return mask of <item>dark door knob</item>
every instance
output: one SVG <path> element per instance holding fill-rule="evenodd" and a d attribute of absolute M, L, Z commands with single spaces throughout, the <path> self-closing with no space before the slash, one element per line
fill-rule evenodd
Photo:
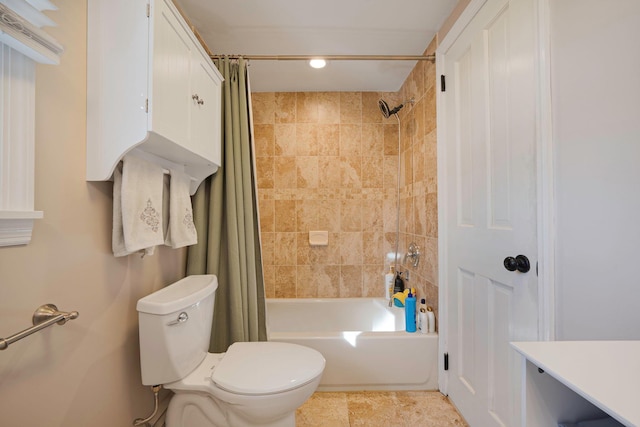
<path fill-rule="evenodd" d="M 530 269 L 530 263 L 528 259 L 525 255 L 519 255 L 515 257 L 508 257 L 504 259 L 503 264 L 505 268 L 509 271 L 518 271 L 524 273 L 528 272 Z"/>

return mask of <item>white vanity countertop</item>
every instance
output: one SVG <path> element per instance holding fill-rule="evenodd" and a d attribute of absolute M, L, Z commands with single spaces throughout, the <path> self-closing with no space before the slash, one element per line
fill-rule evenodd
<path fill-rule="evenodd" d="M 584 398 L 595 405 L 626 426 L 640 426 L 640 341 L 550 341 L 546 342 L 515 342 L 511 343 L 514 348 L 531 362 Z"/>

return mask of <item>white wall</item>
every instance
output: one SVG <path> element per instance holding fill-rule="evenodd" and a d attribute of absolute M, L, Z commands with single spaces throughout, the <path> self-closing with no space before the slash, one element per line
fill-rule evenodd
<path fill-rule="evenodd" d="M 640 339 L 640 258 L 637 251 L 640 246 L 640 0 L 550 0 L 551 18 L 553 123 L 556 164 L 557 232 L 557 338 L 563 340 L 586 339 Z"/>
<path fill-rule="evenodd" d="M 112 184 L 108 182 L 92 183 L 85 182 L 86 87 L 86 0 L 54 0 L 59 9 L 50 13 L 59 26 L 46 30 L 65 47 L 59 66 L 37 65 L 36 89 L 35 168 L 35 209 L 44 211 L 44 219 L 36 220 L 31 243 L 26 246 L 0 247 L 0 337 L 5 337 L 29 326 L 33 312 L 41 304 L 54 302 L 62 311 L 78 310 L 81 316 L 63 326 L 55 325 L 13 344 L 0 353 L 0 427 L 60 426 L 77 427 L 100 427 L 131 426 L 134 418 L 146 416 L 152 411 L 153 399 L 149 389 L 141 385 L 136 304 L 139 298 L 184 276 L 185 251 L 160 248 L 155 255 L 142 259 L 135 255 L 115 259 L 111 251 Z"/>

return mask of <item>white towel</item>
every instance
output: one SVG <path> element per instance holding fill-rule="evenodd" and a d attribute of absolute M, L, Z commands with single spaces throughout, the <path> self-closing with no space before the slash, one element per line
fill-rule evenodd
<path fill-rule="evenodd" d="M 171 169 L 170 172 L 171 177 L 169 193 L 169 225 L 167 234 L 165 244 L 173 248 L 177 248 L 197 244 L 197 234 L 193 220 L 193 215 L 190 194 L 190 177 L 181 171 Z"/>
<path fill-rule="evenodd" d="M 114 173 L 114 185 L 113 248 L 115 256 L 125 256 L 143 249 L 145 254 L 153 254 L 155 246 L 164 243 L 162 223 L 162 204 L 163 172 L 161 167 L 133 156 L 128 155 L 124 157 L 121 180 L 118 167 Z"/>
<path fill-rule="evenodd" d="M 113 219 L 112 242 L 112 246 L 114 254 L 117 258 L 131 254 L 126 249 L 124 239 L 122 220 L 122 207 L 121 198 L 122 176 L 122 165 L 118 164 L 114 172 L 113 199 Z"/>

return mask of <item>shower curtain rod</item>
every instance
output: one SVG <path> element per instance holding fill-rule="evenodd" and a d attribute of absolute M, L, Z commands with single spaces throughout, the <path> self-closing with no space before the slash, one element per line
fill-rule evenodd
<path fill-rule="evenodd" d="M 332 61 L 339 60 L 358 60 L 383 61 L 387 60 L 406 61 L 417 61 L 426 60 L 431 62 L 435 62 L 435 54 L 430 54 L 428 55 L 210 55 L 211 59 L 220 59 L 226 56 L 230 59 L 237 59 L 241 57 L 247 60 L 273 60 L 277 61 L 284 60 L 300 60 L 323 59 Z"/>

